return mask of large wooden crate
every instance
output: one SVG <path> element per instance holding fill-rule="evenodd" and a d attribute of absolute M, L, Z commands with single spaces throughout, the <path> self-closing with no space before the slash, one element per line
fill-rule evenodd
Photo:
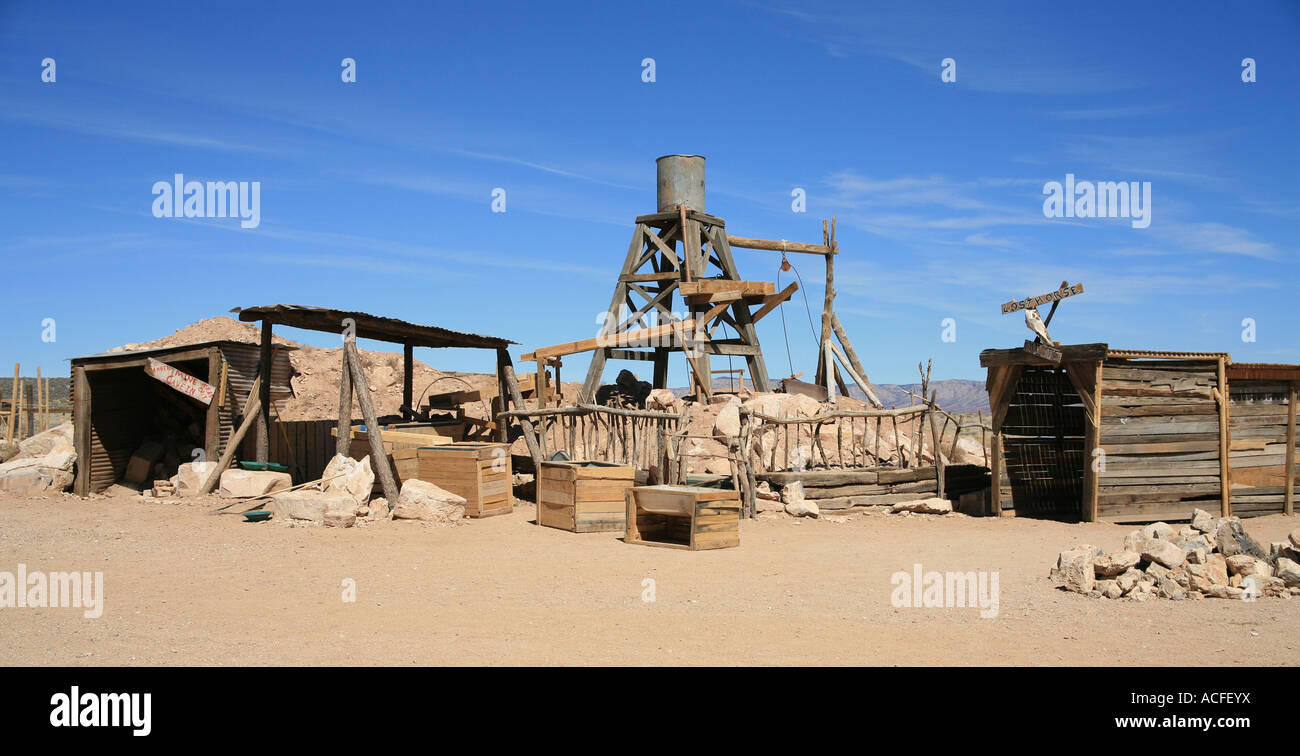
<path fill-rule="evenodd" d="M 626 528 L 626 505 L 624 491 L 635 484 L 635 471 L 632 467 L 613 463 L 592 461 L 544 461 L 541 465 L 537 480 L 537 524 L 577 532 L 620 531 Z"/>
<path fill-rule="evenodd" d="M 511 463 L 508 444 L 465 442 L 412 449 L 394 450 L 393 456 L 399 477 L 404 480 L 413 479 L 424 480 L 465 498 L 466 516 L 478 518 L 511 513 L 513 508 Z"/>
<path fill-rule="evenodd" d="M 659 485 L 627 488 L 625 492 L 626 504 L 626 543 L 694 550 L 718 549 L 739 546 L 740 497 L 738 491 L 681 486 Z"/>

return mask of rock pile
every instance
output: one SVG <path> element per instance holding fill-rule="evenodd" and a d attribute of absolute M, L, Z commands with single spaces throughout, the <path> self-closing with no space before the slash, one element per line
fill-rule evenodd
<path fill-rule="evenodd" d="M 1173 600 L 1213 598 L 1252 600 L 1261 597 L 1289 598 L 1300 593 L 1300 528 L 1290 534 L 1287 542 L 1271 543 L 1267 552 L 1248 535 L 1237 517 L 1217 518 L 1200 509 L 1194 510 L 1191 524 L 1177 530 L 1162 521 L 1128 533 L 1121 551 L 1108 555 L 1095 546 L 1083 545 L 1061 552 L 1049 575 L 1061 588 L 1098 598 L 1144 600 L 1161 597 Z"/>
<path fill-rule="evenodd" d="M 67 490 L 73 483 L 76 454 L 72 438 L 72 423 L 65 423 L 21 442 L 17 455 L 0 465 L 0 491 L 19 497 L 47 495 Z"/>

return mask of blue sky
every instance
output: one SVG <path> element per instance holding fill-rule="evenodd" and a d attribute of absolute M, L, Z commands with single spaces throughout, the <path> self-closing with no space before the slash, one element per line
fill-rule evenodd
<path fill-rule="evenodd" d="M 1295 301 L 1300 218 L 1299 3 L 1088 3 L 1085 10 L 1056 3 L 749 3 L 126 3 L 2 3 L 0 7 L 0 240 L 8 284 L 0 306 L 0 363 L 22 362 L 25 374 L 66 375 L 68 358 L 159 336 L 234 307 L 285 302 L 353 309 L 514 339 L 524 350 L 595 336 L 596 315 L 608 303 L 636 215 L 655 211 L 654 158 L 691 152 L 708 157 L 708 207 L 734 235 L 819 242 L 822 219 L 838 215 L 837 309 L 873 381 L 913 382 L 916 363 L 933 356 L 936 378 L 981 378 L 980 349 L 1017 346 L 1029 335 L 1019 314 L 1002 316 L 999 304 L 1083 280 L 1087 293 L 1062 304 L 1051 332 L 1064 343 L 1106 341 L 1116 347 L 1231 352 L 1237 361 L 1300 362 Z M 261 224 L 244 230 L 237 220 L 154 218 L 152 185 L 177 173 L 198 181 L 261 181 Z M 1081 180 L 1152 182 L 1151 225 L 1140 230 L 1123 218 L 1044 218 L 1043 186 L 1069 173 Z M 813 371 L 816 357 L 801 294 L 786 307 L 792 358 L 775 314 L 759 328 L 771 375 Z M 441 369 L 492 370 L 485 352 L 417 350 L 417 357 Z M 746 279 L 775 280 L 776 253 L 736 250 Z M 820 258 L 793 254 L 815 313 L 822 298 Z M 338 337 L 286 330 L 289 339 L 330 346 Z M 586 356 L 565 359 L 565 379 L 581 379 Z M 356 59 L 357 83 L 339 80 L 344 57 Z M 807 213 L 791 211 L 791 190 L 807 191 Z M 956 82 L 940 81 L 942 59 L 956 61 Z M 507 212 L 490 210 L 496 187 L 506 189 Z M 1241 81 L 1245 57 L 1256 60 L 1257 82 Z M 623 366 L 647 374 L 648 363 L 609 363 L 607 379 Z M 42 319 L 55 318 L 56 341 L 42 341 Z M 55 59 L 56 82 L 40 80 L 46 57 Z M 1244 318 L 1255 319 L 1256 341 L 1242 341 Z M 942 340 L 944 318 L 956 320 L 956 341 Z M 646 57 L 655 60 L 655 82 L 641 80 Z M 671 379 L 686 383 L 680 356 Z"/>

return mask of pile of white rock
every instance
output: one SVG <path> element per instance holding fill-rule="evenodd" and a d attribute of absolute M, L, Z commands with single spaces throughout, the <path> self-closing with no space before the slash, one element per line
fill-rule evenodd
<path fill-rule="evenodd" d="M 1177 530 L 1165 522 L 1154 523 L 1128 533 L 1121 551 L 1110 555 L 1095 546 L 1084 545 L 1061 552 L 1049 575 L 1061 588 L 1099 598 L 1143 601 L 1154 597 L 1175 600 L 1213 598 L 1248 600 L 1264 597 L 1290 598 L 1300 594 L 1300 528 L 1290 533 L 1288 541 L 1271 543 L 1267 552 L 1245 532 L 1238 517 L 1217 518 L 1200 509 L 1194 510 L 1191 523 Z"/>

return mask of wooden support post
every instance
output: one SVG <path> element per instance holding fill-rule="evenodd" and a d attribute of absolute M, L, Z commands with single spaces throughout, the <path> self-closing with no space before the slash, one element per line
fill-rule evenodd
<path fill-rule="evenodd" d="M 1284 496 L 1284 514 L 1293 516 L 1294 487 L 1296 455 L 1296 402 L 1299 383 L 1292 380 L 1289 384 L 1287 420 L 1285 481 Z"/>
<path fill-rule="evenodd" d="M 1081 510 L 1082 520 L 1088 522 L 1096 522 L 1099 517 L 1099 488 L 1100 474 L 1097 452 L 1100 446 L 1102 376 L 1103 362 L 1098 360 L 1093 368 L 1094 373 L 1090 388 L 1092 396 L 1091 401 L 1085 401 L 1086 424 L 1084 450 L 1084 462 L 1085 466 L 1083 480 L 1084 486 Z M 1065 369 L 1069 370 L 1081 363 L 1072 363 Z M 1088 413 L 1089 404 L 1093 411 Z"/>
<path fill-rule="evenodd" d="M 44 415 L 44 408 L 43 383 L 41 375 L 41 369 L 38 364 L 36 371 L 36 387 L 37 393 L 35 410 L 36 410 L 35 418 L 33 422 L 33 432 L 38 432 L 43 431 Z"/>
<path fill-rule="evenodd" d="M 201 484 L 198 490 L 198 495 L 205 495 L 211 492 L 222 474 L 231 462 L 248 431 L 262 414 L 262 405 L 259 400 L 262 378 L 260 374 L 254 381 L 243 408 L 243 416 L 241 424 L 231 437 L 216 466 L 208 475 Z"/>
<path fill-rule="evenodd" d="M 928 402 L 929 408 L 927 412 L 934 449 L 933 452 L 936 472 L 937 492 L 937 498 L 945 499 L 945 465 L 942 453 L 941 439 L 936 418 L 936 393 L 932 391 Z M 918 465 L 922 462 L 918 458 Z"/>
<path fill-rule="evenodd" d="M 383 445 L 382 432 L 379 427 L 354 337 L 349 336 L 345 338 L 344 350 L 353 380 L 353 388 L 361 408 L 371 449 L 372 466 L 380 480 L 390 512 L 396 505 L 399 493 L 388 454 Z"/>
<path fill-rule="evenodd" d="M 1001 490 L 1002 486 L 1002 435 L 999 429 L 993 428 L 990 453 L 991 477 L 990 504 L 990 515 L 995 516 L 1001 516 L 1002 510 Z"/>
<path fill-rule="evenodd" d="M 833 252 L 824 256 L 826 268 L 826 275 L 823 312 L 822 311 L 819 345 L 823 347 L 818 366 L 815 380 L 818 384 L 829 383 L 828 377 L 832 374 L 834 366 L 824 348 L 825 343 L 830 339 L 831 327 L 831 317 L 835 295 L 834 282 L 834 261 L 835 253 L 834 232 L 831 228 L 828 221 L 823 220 L 823 231 L 824 245 Z"/>
<path fill-rule="evenodd" d="M 92 450 L 92 422 L 91 407 L 92 395 L 87 375 L 84 367 L 79 366 L 72 369 L 73 401 L 74 445 L 77 456 L 74 483 L 74 494 L 84 497 L 89 496 Z"/>
<path fill-rule="evenodd" d="M 336 429 L 336 455 L 347 456 L 351 442 L 352 396 L 352 381 L 348 358 L 345 350 L 341 350 L 341 360 L 340 395 L 338 417 Z"/>
<path fill-rule="evenodd" d="M 220 413 L 221 405 L 214 396 L 213 400 L 208 404 L 205 421 L 205 460 L 211 460 L 217 458 L 220 453 Z M 219 390 L 224 362 L 222 353 L 219 348 L 214 347 L 209 350 L 208 363 L 208 382 Z"/>
<path fill-rule="evenodd" d="M 261 378 L 259 395 L 260 411 L 257 422 L 256 451 L 256 461 L 261 462 L 269 461 L 270 396 L 272 367 L 272 324 L 264 319 L 261 323 L 261 340 L 259 358 L 259 377 Z"/>
<path fill-rule="evenodd" d="M 403 344 L 403 419 L 410 421 L 415 417 L 416 410 L 413 397 L 413 345 L 408 342 Z"/>
<path fill-rule="evenodd" d="M 869 403 L 878 410 L 884 407 L 870 384 L 867 374 L 854 349 L 837 315 L 832 312 L 831 317 L 831 327 L 843 348 L 843 352 L 852 370 L 851 375 L 863 390 Z"/>
<path fill-rule="evenodd" d="M 1220 357 L 1217 364 L 1219 425 L 1220 480 L 1221 496 L 1221 517 L 1231 516 L 1231 473 L 1230 460 L 1231 438 L 1229 423 L 1229 406 L 1230 396 L 1226 373 L 1225 359 Z"/>
<path fill-rule="evenodd" d="M 509 390 L 510 397 L 517 409 L 522 410 L 526 409 L 508 350 L 504 349 L 498 349 L 498 369 Z M 540 447 L 531 421 L 526 416 L 520 416 L 519 421 L 522 429 L 525 442 L 533 459 L 535 472 L 539 474 L 542 457 Z M 505 421 L 502 417 L 501 422 L 504 427 Z"/>
<path fill-rule="evenodd" d="M 20 363 L 15 363 L 13 381 L 11 385 L 11 397 L 6 440 L 6 445 L 12 447 L 16 433 L 17 411 L 19 393 L 20 371 Z"/>

